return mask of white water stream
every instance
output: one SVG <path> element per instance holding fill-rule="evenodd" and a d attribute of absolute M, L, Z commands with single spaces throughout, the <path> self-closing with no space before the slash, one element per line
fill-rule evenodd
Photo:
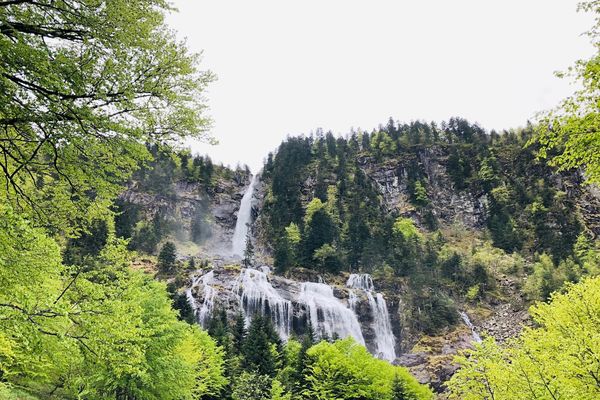
<path fill-rule="evenodd" d="M 236 256 L 243 257 L 246 246 L 246 239 L 252 216 L 252 201 L 255 187 L 258 181 L 257 174 L 252 177 L 252 178 L 242 198 L 239 209 L 235 228 L 232 241 L 231 255 Z"/>
<path fill-rule="evenodd" d="M 464 323 L 470 328 L 472 333 L 473 339 L 475 342 L 479 343 L 483 342 L 480 336 L 476 331 L 474 326 L 466 313 L 461 311 L 459 313 Z"/>
<path fill-rule="evenodd" d="M 395 347 L 395 339 L 392 329 L 389 314 L 385 300 L 381 293 L 375 293 L 372 279 L 370 275 L 366 274 L 351 274 L 347 282 L 346 286 L 350 288 L 349 302 L 352 309 L 355 313 L 358 298 L 354 290 L 360 290 L 364 292 L 368 300 L 371 310 L 373 318 L 372 328 L 374 329 L 378 357 L 392 362 L 396 358 Z"/>
<path fill-rule="evenodd" d="M 341 338 L 351 336 L 359 343 L 364 345 L 365 343 L 361 330 L 360 325 L 354 311 L 345 306 L 339 299 L 334 296 L 332 287 L 324 283 L 305 282 L 301 284 L 301 290 L 298 302 L 305 305 L 310 320 L 317 335 L 332 338 L 334 334 Z"/>
<path fill-rule="evenodd" d="M 210 271 L 204 275 L 200 276 L 194 278 L 191 287 L 186 292 L 188 302 L 192 308 L 199 324 L 205 328 L 208 326 L 209 320 L 214 309 L 214 301 L 217 293 L 216 289 L 211 285 L 214 283 L 214 271 Z M 203 301 L 200 307 L 198 307 L 193 295 L 192 290 L 197 287 L 202 287 Z"/>
<path fill-rule="evenodd" d="M 282 339 L 286 340 L 290 336 L 293 314 L 292 303 L 288 300 L 284 299 L 271 284 L 265 271 L 247 268 L 242 270 L 235 286 L 240 300 L 240 304 L 243 310 L 247 322 L 249 322 L 252 316 L 257 313 L 264 315 L 270 316 L 272 322 Z"/>

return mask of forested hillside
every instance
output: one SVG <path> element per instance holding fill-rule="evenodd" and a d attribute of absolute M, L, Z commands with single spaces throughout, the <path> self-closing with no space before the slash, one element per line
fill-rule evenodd
<path fill-rule="evenodd" d="M 420 329 L 430 333 L 456 322 L 456 311 L 451 297 L 474 301 L 501 296 L 496 285 L 501 277 L 512 276 L 530 300 L 543 300 L 567 281 L 575 281 L 590 272 L 580 256 L 593 245 L 593 239 L 599 232 L 600 199 L 591 187 L 581 186 L 583 178 L 578 171 L 559 173 L 544 161 L 536 159 L 536 145 L 526 146 L 533 134 L 533 128 L 490 133 L 457 117 L 438 126 L 417 121 L 409 124 L 389 123 L 372 132 L 351 133 L 346 137 L 335 138 L 331 133 L 288 139 L 267 161 L 263 174 L 267 187 L 256 229 L 264 245 L 274 256 L 274 266 L 281 274 L 306 266 L 325 272 L 363 272 L 407 278 L 413 291 L 414 309 L 434 310 L 423 314 Z"/>
<path fill-rule="evenodd" d="M 290 136 L 266 158 L 261 172 L 223 165 L 185 148 L 188 139 L 214 144 L 204 92 L 214 77 L 164 23 L 173 6 L 162 0 L 7 0 L 0 3 L 0 400 L 66 399 L 165 400 L 201 399 L 272 400 L 592 399 L 600 398 L 600 166 L 599 53 L 577 63 L 568 73 L 578 84 L 575 94 L 522 128 L 495 132 L 458 117 L 445 122 L 401 122 L 392 118 L 372 131 L 357 130 L 340 136 L 318 129 L 311 134 Z M 591 0 L 579 7 L 595 15 L 595 26 L 587 33 L 597 51 L 600 47 L 600 0 Z M 246 246 L 244 253 L 234 251 L 234 242 Z"/>

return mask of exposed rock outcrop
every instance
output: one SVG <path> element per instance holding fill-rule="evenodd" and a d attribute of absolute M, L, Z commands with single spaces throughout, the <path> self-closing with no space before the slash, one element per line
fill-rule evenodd
<path fill-rule="evenodd" d="M 146 220 L 151 220 L 158 213 L 171 223 L 176 238 L 182 242 L 194 242 L 202 247 L 203 252 L 215 255 L 224 253 L 226 247 L 230 244 L 236 222 L 241 199 L 250 181 L 249 176 L 244 175 L 236 179 L 220 179 L 207 191 L 201 183 L 177 182 L 173 185 L 169 194 L 160 194 L 141 190 L 136 182 L 132 182 L 126 191 L 121 194 L 120 198 L 129 203 L 139 206 Z"/>
<path fill-rule="evenodd" d="M 476 228 L 481 228 L 485 223 L 487 199 L 484 195 L 475 195 L 467 191 L 457 191 L 447 173 L 445 166 L 448 156 L 441 148 L 433 146 L 418 151 L 415 158 L 409 157 L 389 160 L 384 163 L 378 162 L 371 157 L 363 157 L 358 160 L 361 168 L 378 189 L 382 197 L 383 206 L 390 212 L 396 211 L 403 215 L 410 216 L 419 221 L 420 217 L 410 200 L 411 194 L 408 187 L 408 174 L 409 164 L 418 164 L 426 174 L 428 195 L 435 216 L 449 225 L 457 222 L 467 227 Z"/>

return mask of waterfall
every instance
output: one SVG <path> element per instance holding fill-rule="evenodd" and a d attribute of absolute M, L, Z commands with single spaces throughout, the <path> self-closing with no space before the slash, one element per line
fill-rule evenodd
<path fill-rule="evenodd" d="M 271 320 L 276 328 L 282 339 L 286 340 L 290 334 L 293 315 L 292 303 L 282 297 L 273 287 L 269 281 L 266 272 L 253 269 L 242 269 L 236 285 L 241 307 L 242 307 L 247 323 L 255 313 L 259 313 L 270 316 Z"/>
<path fill-rule="evenodd" d="M 374 293 L 374 287 L 372 279 L 369 274 L 351 274 L 347 282 L 346 286 L 352 289 L 361 290 L 366 294 L 373 317 L 373 322 L 372 327 L 375 333 L 375 338 L 378 356 L 384 360 L 392 361 L 396 358 L 395 349 L 395 339 L 392 329 L 389 314 L 385 300 L 381 293 Z M 349 301 L 351 307 L 354 311 L 359 300 L 353 290 L 350 290 Z"/>
<path fill-rule="evenodd" d="M 364 345 L 365 343 L 361 330 L 360 325 L 354 312 L 348 308 L 338 299 L 334 296 L 332 287 L 323 283 L 306 282 L 301 284 L 301 292 L 297 302 L 305 305 L 311 322 L 316 333 L 321 336 L 326 335 L 331 338 L 334 334 L 342 338 L 351 336 L 359 343 Z"/>
<path fill-rule="evenodd" d="M 483 342 L 480 336 L 476 331 L 474 326 L 466 313 L 461 311 L 459 313 L 463 321 L 470 329 L 472 333 L 473 339 L 475 342 L 479 343 Z"/>
<path fill-rule="evenodd" d="M 252 202 L 254 190 L 257 182 L 258 182 L 257 175 L 254 175 L 242 198 L 239 209 L 235 228 L 232 240 L 231 254 L 242 257 L 244 255 L 244 251 L 246 247 L 246 241 L 249 225 L 251 223 L 252 213 Z"/>
<path fill-rule="evenodd" d="M 349 294 L 348 302 L 351 309 L 353 311 L 356 313 L 356 307 L 359 301 L 359 298 L 353 290 L 351 290 L 350 289 Z"/>
<path fill-rule="evenodd" d="M 374 285 L 371 276 L 368 274 L 351 274 L 346 284 L 346 286 L 350 288 L 363 290 L 366 291 L 374 291 Z"/>
<path fill-rule="evenodd" d="M 206 328 L 214 308 L 214 302 L 216 295 L 216 289 L 210 285 L 214 283 L 214 271 L 210 271 L 204 275 L 194 278 L 191 287 L 186 290 L 187 299 L 200 325 Z M 196 287 L 202 287 L 203 297 L 203 301 L 200 307 L 198 307 L 193 295 L 192 290 Z"/>

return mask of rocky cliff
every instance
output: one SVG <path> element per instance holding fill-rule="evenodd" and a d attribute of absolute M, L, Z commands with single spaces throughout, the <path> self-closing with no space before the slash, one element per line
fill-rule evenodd
<path fill-rule="evenodd" d="M 358 162 L 362 170 L 375 186 L 382 198 L 382 204 L 386 211 L 412 217 L 423 225 L 423 217 L 412 200 L 413 194 L 410 187 L 409 170 L 415 166 L 422 170 L 433 215 L 445 224 L 458 223 L 470 228 L 481 229 L 485 226 L 487 199 L 486 195 L 482 193 L 476 193 L 466 190 L 457 190 L 447 171 L 448 152 L 439 147 L 433 146 L 423 148 L 408 156 L 379 162 L 373 157 L 359 157 Z"/>
<path fill-rule="evenodd" d="M 246 174 L 238 174 L 229 179 L 218 178 L 208 190 L 206 185 L 200 182 L 177 181 L 172 183 L 168 192 L 150 192 L 139 187 L 139 183 L 134 181 L 120 197 L 122 201 L 138 207 L 141 214 L 137 217 L 141 220 L 150 221 L 160 216 L 168 227 L 165 235 L 179 242 L 178 248 L 183 255 L 191 256 L 210 255 L 214 256 L 227 254 L 235 227 L 241 199 L 250 181 L 250 176 Z"/>

